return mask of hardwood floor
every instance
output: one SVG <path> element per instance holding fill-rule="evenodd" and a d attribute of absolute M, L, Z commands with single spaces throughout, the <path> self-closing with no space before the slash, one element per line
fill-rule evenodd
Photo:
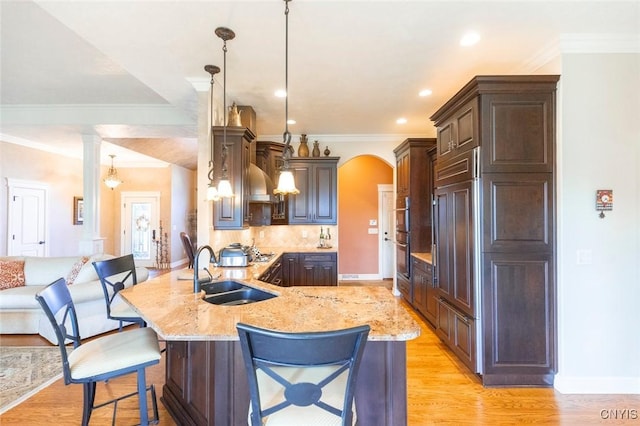
<path fill-rule="evenodd" d="M 640 424 L 640 395 L 563 395 L 550 388 L 484 388 L 479 384 L 479 380 L 457 361 L 422 318 L 410 310 L 422 327 L 421 337 L 408 343 L 408 426 L 440 424 L 467 425 L 530 424 L 567 425 L 606 424 Z M 60 380 L 1 416 L 0 425 L 40 425 L 44 424 L 71 425 L 81 424 L 82 387 L 78 385 L 65 386 Z M 108 400 L 114 396 L 135 391 L 135 375 L 98 384 L 96 402 Z M 117 425 L 130 425 L 138 422 L 136 397 L 118 404 Z M 38 336 L 21 336 L 1 335 L 0 345 L 15 346 L 50 345 L 47 341 Z M 164 378 L 164 357 L 160 364 L 147 370 L 147 382 L 155 384 L 159 398 Z M 92 417 L 92 425 L 110 425 L 112 413 L 110 406 L 97 410 Z M 160 425 L 171 425 L 175 424 L 160 402 Z"/>

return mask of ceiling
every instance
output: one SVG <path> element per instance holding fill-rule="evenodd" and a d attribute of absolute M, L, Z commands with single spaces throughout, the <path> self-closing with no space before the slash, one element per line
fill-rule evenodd
<path fill-rule="evenodd" d="M 102 159 L 108 164 L 110 154 L 116 154 L 116 166 L 149 166 L 170 163 L 196 169 L 198 103 L 207 102 L 210 77 L 203 69 L 207 63 L 223 67 L 222 41 L 213 32 L 219 25 L 232 29 L 237 37 L 227 42 L 227 104 L 250 105 L 256 110 L 258 138 L 281 141 L 284 128 L 284 99 L 273 96 L 276 89 L 284 89 L 284 2 L 280 0 L 185 1 L 16 1 L 0 0 L 1 79 L 0 84 L 0 139 L 81 158 L 83 135 L 102 138 Z M 562 37 L 638 37 L 640 30 L 639 1 L 469 1 L 465 2 L 423 0 L 357 1 L 295 0 L 289 5 L 289 116 L 298 122 L 289 127 L 294 136 L 306 132 L 311 140 L 348 140 L 345 135 L 402 137 L 434 135 L 429 116 L 476 74 L 530 74 L 556 53 Z M 473 47 L 460 47 L 460 38 L 468 31 L 477 31 L 481 40 Z M 432 96 L 418 97 L 419 90 L 432 89 Z M 220 72 L 213 87 L 222 88 L 223 76 Z M 399 116 L 407 119 L 407 124 L 395 124 Z"/>

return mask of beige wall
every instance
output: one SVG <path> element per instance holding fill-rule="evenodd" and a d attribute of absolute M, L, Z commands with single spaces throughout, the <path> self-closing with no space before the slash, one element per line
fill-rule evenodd
<path fill-rule="evenodd" d="M 79 255 L 80 242 L 83 237 L 82 226 L 73 225 L 73 196 L 83 196 L 83 169 L 82 160 L 67 157 L 0 141 L 0 206 L 0 255 L 7 255 L 7 178 L 25 180 L 49 185 L 49 222 L 48 255 L 53 256 Z M 122 191 L 159 191 L 161 195 L 161 219 L 166 232 L 170 234 L 169 238 L 171 262 L 178 262 L 185 258 L 179 238 L 179 233 L 186 225 L 186 213 L 195 209 L 195 172 L 176 166 L 164 168 L 128 168 L 118 167 L 118 175 L 125 182 L 113 191 L 104 186 L 100 186 L 100 236 L 104 238 L 104 252 L 116 255 L 120 255 L 120 195 Z M 103 167 L 101 175 L 106 173 L 107 167 Z"/>

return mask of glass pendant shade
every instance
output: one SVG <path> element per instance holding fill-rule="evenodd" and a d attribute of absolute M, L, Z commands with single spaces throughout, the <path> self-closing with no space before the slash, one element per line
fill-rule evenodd
<path fill-rule="evenodd" d="M 233 193 L 231 185 L 229 180 L 227 179 L 221 179 L 218 184 L 218 197 L 225 198 L 229 198 L 233 197 Z"/>
<path fill-rule="evenodd" d="M 208 184 L 206 196 L 206 201 L 217 201 L 220 197 L 218 194 L 218 190 L 215 185 L 212 182 Z"/>
<path fill-rule="evenodd" d="M 293 173 L 289 170 L 283 170 L 280 174 L 278 183 L 278 187 L 274 190 L 274 194 L 278 195 L 281 194 L 298 194 L 301 192 L 296 188 Z"/>

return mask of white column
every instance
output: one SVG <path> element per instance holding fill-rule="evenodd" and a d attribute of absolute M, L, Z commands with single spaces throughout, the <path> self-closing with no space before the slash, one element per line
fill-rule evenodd
<path fill-rule="evenodd" d="M 79 245 L 80 254 L 87 255 L 104 252 L 104 238 L 100 238 L 100 217 L 99 213 L 100 203 L 100 164 L 101 138 L 96 135 L 82 135 L 83 141 L 83 197 L 84 201 L 83 218 L 83 237 Z"/>

